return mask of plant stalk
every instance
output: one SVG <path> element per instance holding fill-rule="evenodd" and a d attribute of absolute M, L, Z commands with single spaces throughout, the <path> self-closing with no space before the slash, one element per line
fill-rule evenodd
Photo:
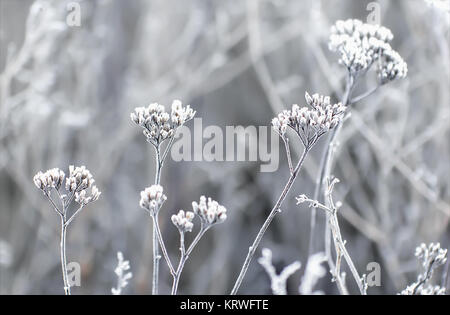
<path fill-rule="evenodd" d="M 259 245 L 264 234 L 277 213 L 281 212 L 280 208 L 297 177 L 306 156 L 309 151 L 310 147 L 306 147 L 298 163 L 293 171 L 290 176 L 288 181 L 285 186 L 277 202 L 273 208 L 270 213 L 257 235 L 253 243 L 249 248 L 249 251 L 243 265 L 238 277 L 231 292 L 231 295 L 236 295 L 240 287 L 248 269 L 252 259 Z"/>

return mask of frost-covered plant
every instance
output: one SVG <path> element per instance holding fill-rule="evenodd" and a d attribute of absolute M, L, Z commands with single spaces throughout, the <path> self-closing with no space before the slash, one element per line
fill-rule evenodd
<path fill-rule="evenodd" d="M 186 122 L 192 119 L 196 112 L 188 105 L 184 108 L 181 101 L 175 100 L 172 104 L 171 114 L 165 111 L 165 106 L 154 102 L 147 107 L 137 107 L 134 112 L 130 114 L 132 121 L 143 128 L 143 132 L 149 142 L 156 147 L 162 144 L 166 139 L 173 139 L 177 128 L 181 126 Z"/>
<path fill-rule="evenodd" d="M 330 130 L 336 128 L 343 118 L 346 107 L 342 103 L 330 104 L 330 97 L 315 94 L 311 97 L 307 92 L 305 94 L 306 102 L 310 107 L 303 107 L 301 108 L 297 105 L 293 105 L 291 110 L 285 110 L 272 120 L 272 126 L 275 132 L 279 134 L 285 145 L 288 163 L 290 172 L 290 176 L 279 198 L 257 235 L 253 243 L 249 248 L 249 251 L 231 293 L 233 295 L 237 293 L 257 248 L 265 232 L 277 213 L 281 212 L 281 206 L 295 181 L 303 164 L 304 160 L 309 152 L 321 137 Z M 291 129 L 300 140 L 303 145 L 303 152 L 295 167 L 293 165 L 289 142 L 288 129 Z"/>
<path fill-rule="evenodd" d="M 69 175 L 67 178 L 64 172 L 56 167 L 45 172 L 40 171 L 34 176 L 33 181 L 36 187 L 42 191 L 52 205 L 53 209 L 57 212 L 61 219 L 61 235 L 60 252 L 65 294 L 71 295 L 70 285 L 67 274 L 66 247 L 66 235 L 67 229 L 70 224 L 86 205 L 98 199 L 101 193 L 94 184 L 95 180 L 89 170 L 85 166 L 77 167 L 69 166 Z M 69 210 L 73 200 L 78 204 L 78 209 L 70 215 Z M 55 194 L 59 200 L 60 206 L 54 200 Z M 64 185 L 65 179 L 65 194 L 61 189 Z"/>
<path fill-rule="evenodd" d="M 271 282 L 271 288 L 274 295 L 287 295 L 287 282 L 288 278 L 301 268 L 301 262 L 296 261 L 285 267 L 278 275 L 272 261 L 272 250 L 265 248 L 262 251 L 262 256 L 257 260 L 263 267 L 270 278 Z M 319 295 L 324 293 L 321 291 L 314 291 L 314 288 L 319 280 L 326 275 L 326 270 L 321 264 L 326 261 L 326 257 L 324 253 L 317 253 L 310 256 L 307 261 L 306 268 L 299 287 L 299 293 L 303 295 Z"/>
<path fill-rule="evenodd" d="M 132 273 L 127 271 L 130 270 L 130 266 L 129 261 L 124 259 L 123 253 L 119 251 L 117 254 L 118 263 L 117 266 L 114 271 L 117 276 L 117 285 L 115 288 L 111 288 L 111 293 L 114 295 L 121 295 L 123 289 L 128 285 L 128 281 L 132 278 L 133 274 Z"/>
<path fill-rule="evenodd" d="M 316 200 L 311 199 L 304 195 L 297 196 L 297 204 L 308 203 L 310 207 L 323 209 L 327 214 L 327 218 L 332 234 L 336 256 L 336 262 L 331 261 L 331 253 L 326 253 L 326 255 L 333 279 L 336 283 L 341 294 L 348 294 L 344 279 L 346 275 L 341 272 L 341 267 L 342 257 L 345 259 L 357 284 L 361 294 L 367 294 L 367 287 L 364 274 L 361 278 L 345 246 L 346 242 L 343 239 L 340 230 L 337 214 L 338 210 L 342 205 L 340 202 L 334 203 L 332 194 L 335 184 L 340 181 L 336 178 L 331 180 L 328 180 L 327 191 L 327 204 L 325 205 Z M 330 246 L 328 245 L 324 248 L 328 250 Z"/>
<path fill-rule="evenodd" d="M 374 64 L 378 62 L 377 71 L 378 78 L 381 85 L 396 79 L 406 77 L 407 71 L 407 65 L 398 53 L 391 47 L 389 43 L 394 37 L 391 31 L 383 26 L 367 24 L 355 19 L 349 19 L 345 21 L 340 20 L 332 27 L 329 44 L 329 49 L 340 54 L 339 63 L 345 66 L 354 79 L 366 71 Z"/>
<path fill-rule="evenodd" d="M 445 295 L 446 289 L 445 287 L 435 286 L 431 285 L 430 283 L 434 270 L 440 266 L 445 264 L 447 260 L 447 249 L 442 249 L 439 243 L 430 243 L 428 246 L 423 243 L 416 249 L 415 255 L 420 262 L 423 269 L 423 272 L 419 274 L 416 281 L 400 293 L 403 295 Z"/>
<path fill-rule="evenodd" d="M 341 101 L 342 105 L 348 108 L 353 103 L 359 102 L 372 94 L 380 87 L 392 81 L 406 77 L 408 70 L 407 64 L 399 54 L 388 44 L 395 38 L 388 28 L 378 25 L 367 24 L 355 19 L 338 20 L 332 27 L 329 42 L 329 49 L 339 54 L 339 61 L 346 69 L 346 80 L 345 89 Z M 340 123 L 330 133 L 322 155 L 313 200 L 319 201 L 323 200 L 327 207 L 331 206 L 328 202 L 326 180 L 331 177 L 331 166 L 333 162 L 333 156 L 335 145 L 342 123 Z M 377 85 L 357 96 L 353 96 L 354 88 L 366 74 L 374 67 L 377 77 Z M 314 251 L 313 244 L 313 239 L 315 235 L 316 215 L 316 206 L 311 213 L 311 223 L 309 249 L 310 255 Z M 326 226 L 326 244 L 331 244 L 329 238 L 331 237 L 329 221 L 327 217 Z M 331 262 L 331 257 L 328 257 L 327 261 Z M 331 251 L 327 248 L 326 253 Z"/>
<path fill-rule="evenodd" d="M 326 257 L 324 253 L 320 252 L 309 256 L 306 266 L 304 274 L 302 278 L 301 283 L 299 289 L 299 293 L 302 295 L 320 295 L 324 293 L 321 291 L 314 291 L 314 288 L 319 280 L 325 276 L 327 271 L 321 264 L 326 261 Z"/>
<path fill-rule="evenodd" d="M 154 185 L 141 192 L 141 197 L 140 204 L 152 217 L 154 222 L 156 222 L 155 227 L 158 240 L 164 257 L 168 266 L 173 279 L 171 294 L 176 296 L 180 278 L 185 264 L 193 250 L 207 230 L 217 224 L 224 222 L 227 217 L 226 212 L 226 208 L 213 199 L 201 196 L 199 202 L 192 202 L 193 212 L 189 211 L 179 210 L 178 214 L 172 215 L 171 220 L 174 225 L 178 230 L 180 235 L 180 248 L 181 256 L 176 270 L 170 258 L 161 233 L 159 225 L 156 219 L 161 206 L 167 198 L 163 193 L 163 188 L 158 185 Z M 185 232 L 191 232 L 194 226 L 193 221 L 195 216 L 199 217 L 201 226 L 198 233 L 188 248 L 186 248 L 185 237 Z"/>
<path fill-rule="evenodd" d="M 271 288 L 274 295 L 287 295 L 287 282 L 288 278 L 301 268 L 301 262 L 296 261 L 291 264 L 286 266 L 278 275 L 275 268 L 272 263 L 272 251 L 265 247 L 262 251 L 262 256 L 257 260 L 263 267 L 270 278 L 271 282 Z"/>
<path fill-rule="evenodd" d="M 151 200 L 153 195 L 159 193 L 156 190 L 160 189 L 162 195 L 162 188 L 160 184 L 161 173 L 164 162 L 172 146 L 176 133 L 177 129 L 193 118 L 196 112 L 188 105 L 183 108 L 182 102 L 178 100 L 174 100 L 172 104 L 170 113 L 166 111 L 165 106 L 157 103 L 152 103 L 146 107 L 137 107 L 130 115 L 131 120 L 143 129 L 143 132 L 147 140 L 155 148 L 155 175 L 154 186 L 146 189 L 141 195 L 141 206 L 149 211 L 153 220 L 153 268 L 152 291 L 153 295 L 158 294 L 159 270 L 159 261 L 160 257 L 156 224 L 158 224 L 158 210 L 164 200 L 152 200 L 152 204 L 147 206 L 142 204 Z M 168 142 L 163 150 L 162 145 L 167 139 Z"/>

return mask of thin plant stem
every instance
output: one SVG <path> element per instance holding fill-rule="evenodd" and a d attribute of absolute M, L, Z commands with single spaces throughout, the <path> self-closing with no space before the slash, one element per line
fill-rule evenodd
<path fill-rule="evenodd" d="M 369 96 L 376 92 L 380 86 L 381 85 L 376 85 L 376 86 L 362 94 L 358 96 L 357 96 L 350 100 L 350 103 L 356 103 Z"/>
<path fill-rule="evenodd" d="M 326 173 L 329 168 L 332 150 L 332 146 L 338 134 L 342 124 L 342 120 L 336 128 L 332 129 L 325 145 L 325 149 L 322 155 L 320 162 L 319 171 L 319 175 L 317 179 L 314 192 L 313 199 L 319 201 L 320 193 L 322 190 L 323 184 L 326 178 L 328 177 Z M 309 247 L 308 251 L 309 255 L 312 255 L 314 251 L 314 239 L 315 233 L 317 212 L 314 206 L 311 212 L 310 231 Z M 342 103 L 345 106 L 347 106 L 349 101 L 350 95 L 355 83 L 353 77 L 349 74 L 346 80 L 346 85 L 345 92 L 343 96 Z"/>
<path fill-rule="evenodd" d="M 305 147 L 302 155 L 295 168 L 291 174 L 288 181 L 285 186 L 279 198 L 257 235 L 253 243 L 249 248 L 249 251 L 243 265 L 238 277 L 231 292 L 231 295 L 236 295 L 240 287 L 248 269 L 252 259 L 259 245 L 264 234 L 277 213 L 281 212 L 281 206 L 295 181 L 303 163 L 305 158 L 311 147 Z"/>
<path fill-rule="evenodd" d="M 70 286 L 68 280 L 67 269 L 66 248 L 66 236 L 67 226 L 65 220 L 65 215 L 61 215 L 61 234 L 60 251 L 62 271 L 63 277 L 64 287 L 64 291 L 66 295 L 71 295 Z"/>
<path fill-rule="evenodd" d="M 180 244 L 181 256 L 180 261 L 176 272 L 173 276 L 173 282 L 171 294 L 176 295 L 177 293 L 179 281 L 181 277 L 181 274 L 184 268 L 185 264 L 191 253 L 200 240 L 204 234 L 209 228 L 211 226 L 205 226 L 202 222 L 201 227 L 199 232 L 196 236 L 187 250 L 188 251 L 185 250 L 184 239 L 184 233 L 180 233 Z"/>
<path fill-rule="evenodd" d="M 156 215 L 151 216 L 153 220 L 155 229 L 155 232 L 157 237 L 157 241 L 159 241 L 159 245 L 161 248 L 164 257 L 166 261 L 169 268 L 171 274 L 174 275 L 175 271 L 172 264 L 165 245 L 164 241 L 162 237 L 162 234 L 160 230 L 158 219 L 158 214 L 154 214 Z"/>
<path fill-rule="evenodd" d="M 443 274 L 442 273 L 441 287 L 445 288 L 446 295 L 448 291 L 449 293 L 450 286 L 449 279 L 450 279 L 449 275 L 450 271 L 450 258 L 448 257 L 447 256 L 447 260 Z"/>
<path fill-rule="evenodd" d="M 335 244 L 336 248 L 337 261 L 336 266 L 339 262 L 340 265 L 341 254 L 347 263 L 352 274 L 355 280 L 362 295 L 366 295 L 367 293 L 363 282 L 345 246 L 345 242 L 343 240 L 338 221 L 337 213 L 337 209 L 333 202 L 332 193 L 333 188 L 335 181 L 328 185 L 327 192 L 328 200 L 327 204 L 329 208 L 332 212 L 332 214 L 328 214 L 330 225 L 330 230 L 332 231 Z M 335 275 L 340 277 L 340 274 Z"/>
<path fill-rule="evenodd" d="M 290 174 L 292 174 L 293 170 L 292 157 L 290 152 L 289 139 L 286 137 L 282 137 L 283 141 L 285 145 L 286 152 Z"/>
<path fill-rule="evenodd" d="M 159 253 L 159 248 L 157 230 L 157 220 L 158 219 L 154 218 L 153 223 L 152 236 L 153 258 L 153 267 L 152 290 L 152 295 L 158 295 L 159 277 L 159 261 L 161 257 Z M 160 185 L 161 170 L 162 166 L 160 158 L 161 158 L 160 153 L 160 146 L 156 144 L 155 149 L 156 153 L 155 170 L 155 185 Z"/>
<path fill-rule="evenodd" d="M 164 257 L 168 265 L 171 275 L 175 276 L 176 272 L 172 264 L 163 240 L 161 231 L 159 225 L 158 217 L 158 213 L 159 209 L 157 209 L 154 215 L 151 215 L 152 219 L 152 226 L 153 230 L 152 232 L 153 254 L 153 271 L 152 292 L 153 296 L 158 294 L 159 280 L 159 263 L 161 258 L 160 251 L 160 246 Z M 160 185 L 162 168 L 165 160 L 172 146 L 175 137 L 172 137 L 166 147 L 163 153 L 161 154 L 161 144 L 153 144 L 155 149 L 155 185 Z"/>

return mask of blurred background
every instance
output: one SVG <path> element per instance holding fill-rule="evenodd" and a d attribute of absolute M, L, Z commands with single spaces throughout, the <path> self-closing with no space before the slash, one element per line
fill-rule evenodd
<path fill-rule="evenodd" d="M 327 49 L 330 27 L 339 19 L 355 18 L 367 21 L 369 1 L 217 0 L 137 0 L 61 1 L 0 0 L 0 294 L 63 294 L 59 255 L 59 219 L 31 180 L 36 172 L 58 166 L 67 173 L 69 164 L 85 165 L 93 174 L 102 193 L 100 200 L 89 205 L 70 226 L 67 243 L 68 260 L 81 263 L 81 287 L 72 288 L 72 294 L 109 294 L 117 279 L 114 270 L 117 263 L 116 251 L 122 251 L 130 264 L 134 276 L 124 294 L 151 294 L 152 255 L 151 220 L 139 206 L 139 192 L 154 182 L 154 151 L 128 116 L 134 107 L 156 102 L 169 105 L 176 97 L 195 108 L 204 125 L 266 126 L 278 112 L 294 103 L 304 104 L 304 91 L 329 95 L 336 101 L 342 93 L 345 81 L 345 69 L 337 64 L 338 56 Z M 391 29 L 395 37 L 392 44 L 409 65 L 408 78 L 388 84 L 353 108 L 356 119 L 350 118 L 342 129 L 334 173 L 342 181 L 336 188 L 335 199 L 344 202 L 339 215 L 343 238 L 360 274 L 365 273 L 367 264 L 373 261 L 381 264 L 381 287 L 369 288 L 369 294 L 395 294 L 415 280 L 420 267 L 414 256 L 415 247 L 422 242 L 439 242 L 447 249 L 450 244 L 450 187 L 449 12 L 431 7 L 423 0 L 379 1 L 381 24 Z M 169 217 L 180 209 L 191 210 L 191 203 L 205 193 L 228 208 L 228 220 L 208 232 L 190 257 L 181 279 L 179 294 L 229 294 L 251 243 L 279 195 L 289 175 L 284 152 L 280 147 L 280 167 L 276 173 L 261 173 L 259 162 L 166 162 L 161 179 L 168 199 L 160 214 L 161 227 L 172 260 L 178 261 L 178 234 Z M 308 256 L 310 207 L 295 205 L 295 196 L 302 194 L 312 196 L 324 139 L 307 158 L 301 175 L 287 199 L 281 215 L 277 216 L 267 232 L 257 253 L 265 246 L 273 250 L 275 266 L 279 269 L 297 259 L 304 266 L 289 279 L 289 294 L 296 294 Z M 243 294 L 270 294 L 270 280 L 255 258 L 239 292 Z M 78 2 L 81 9 L 80 27 L 66 24 L 67 3 Z M 170 293 L 171 277 L 162 260 L 160 293 Z M 316 287 L 328 294 L 337 294 L 336 286 L 327 274 Z M 323 251 L 324 214 L 319 212 L 316 248 Z M 359 292 L 349 275 L 347 281 L 351 293 Z M 373 81 L 369 80 L 358 89 L 363 92 Z M 300 146 L 294 146 L 293 154 L 298 159 Z M 433 277 L 438 284 L 442 269 Z"/>

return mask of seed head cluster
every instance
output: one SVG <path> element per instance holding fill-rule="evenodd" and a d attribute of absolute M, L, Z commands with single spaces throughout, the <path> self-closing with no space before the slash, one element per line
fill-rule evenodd
<path fill-rule="evenodd" d="M 64 181 L 65 177 L 65 173 L 61 170 L 58 168 L 55 168 L 48 170 L 44 173 L 40 171 L 34 176 L 33 181 L 36 187 L 46 193 L 53 188 L 57 190 L 59 190 Z"/>
<path fill-rule="evenodd" d="M 75 201 L 81 205 L 85 205 L 98 199 L 101 193 L 95 185 L 94 186 L 95 181 L 91 173 L 85 166 L 75 167 L 72 164 L 69 168 L 69 177 L 65 178 L 65 173 L 61 170 L 57 168 L 50 169 L 44 173 L 40 171 L 33 177 L 34 184 L 46 194 L 49 194 L 51 189 L 53 188 L 59 191 L 65 179 L 65 187 L 67 192 L 74 196 Z"/>
<path fill-rule="evenodd" d="M 408 69 L 407 65 L 399 54 L 391 47 L 389 43 L 393 38 L 393 34 L 388 28 L 377 25 L 367 24 L 355 19 L 349 19 L 345 21 L 339 20 L 332 27 L 329 42 L 329 47 L 331 51 L 340 53 L 339 63 L 345 66 L 351 74 L 355 75 L 362 71 L 367 70 L 373 64 L 378 63 L 377 73 L 381 84 L 397 79 L 406 77 Z"/>
<path fill-rule="evenodd" d="M 199 202 L 192 202 L 193 212 L 198 215 L 203 223 L 203 224 L 208 225 L 212 225 L 224 222 L 227 217 L 226 211 L 227 212 L 226 208 L 218 203 L 217 201 L 213 200 L 209 197 L 201 196 Z"/>
<path fill-rule="evenodd" d="M 165 110 L 165 106 L 157 103 L 153 103 L 146 107 L 137 107 L 130 115 L 132 121 L 143 128 L 143 132 L 147 139 L 147 141 L 156 146 L 160 144 L 165 140 L 175 136 L 175 130 L 194 117 L 195 111 L 188 105 L 183 108 L 181 101 L 175 100 L 172 104 L 172 109 L 170 114 Z"/>
<path fill-rule="evenodd" d="M 148 211 L 151 215 L 155 215 L 159 210 L 161 206 L 167 199 L 166 195 L 164 195 L 163 191 L 163 187 L 159 185 L 152 185 L 141 192 L 140 206 L 144 209 Z"/>
<path fill-rule="evenodd" d="M 194 212 L 189 211 L 185 212 L 184 210 L 179 210 L 178 214 L 174 215 L 172 215 L 171 219 L 173 224 L 178 228 L 181 233 L 187 232 L 191 232 L 194 225 L 193 224 L 193 220 L 195 216 Z"/>
<path fill-rule="evenodd" d="M 330 97 L 317 94 L 311 96 L 307 93 L 305 93 L 305 98 L 307 103 L 310 107 L 300 107 L 296 104 L 293 105 L 291 110 L 285 110 L 272 120 L 272 124 L 273 128 L 282 138 L 286 137 L 286 134 L 288 127 L 295 131 L 302 141 L 305 147 L 310 147 L 324 134 L 331 129 L 336 127 L 342 119 L 346 110 L 346 106 L 341 103 L 333 104 L 330 103 Z"/>

